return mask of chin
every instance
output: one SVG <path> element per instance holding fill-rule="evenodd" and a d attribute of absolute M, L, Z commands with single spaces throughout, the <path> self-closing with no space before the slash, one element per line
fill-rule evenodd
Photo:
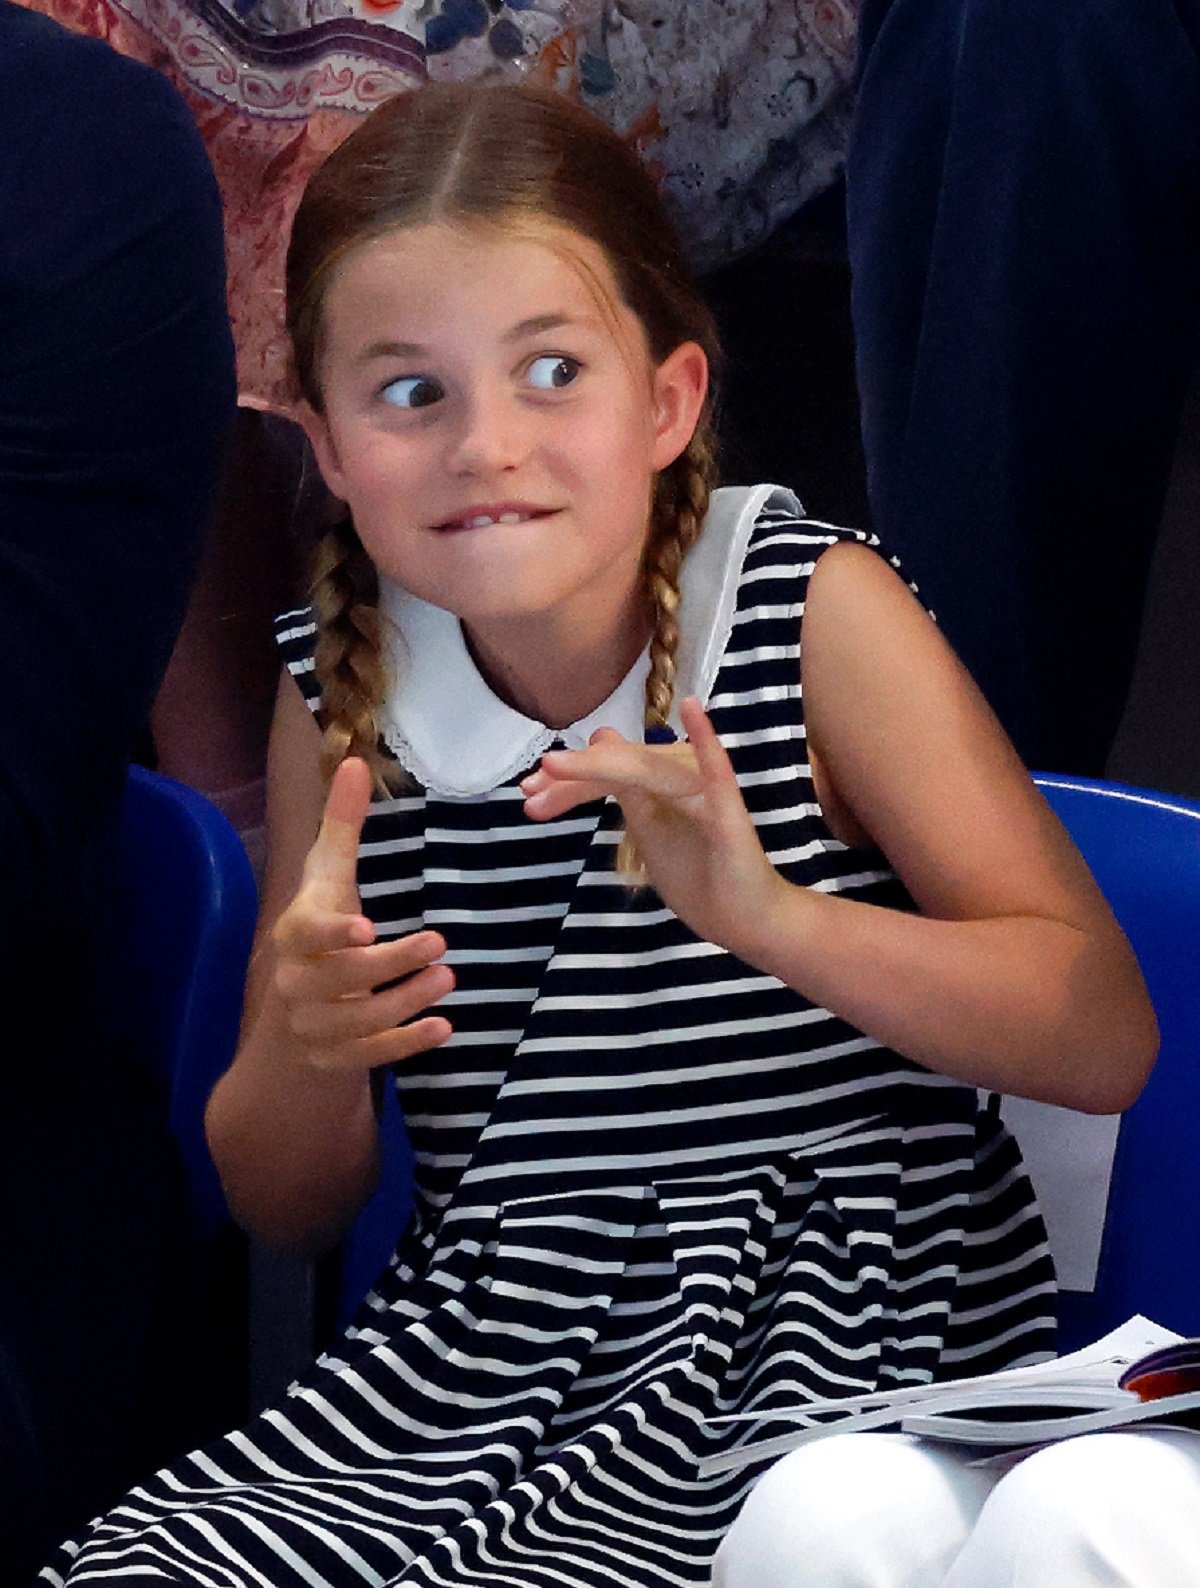
<path fill-rule="evenodd" d="M 483 599 L 473 596 L 467 600 L 448 601 L 440 603 L 467 625 L 483 623 L 514 623 L 524 621 L 537 621 L 554 610 L 554 604 L 547 602 L 525 602 L 508 595 L 504 596 L 498 595 L 493 600 Z"/>

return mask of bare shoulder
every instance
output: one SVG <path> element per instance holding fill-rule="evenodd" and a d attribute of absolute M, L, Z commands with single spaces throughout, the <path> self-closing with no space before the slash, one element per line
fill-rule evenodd
<path fill-rule="evenodd" d="M 809 582 L 802 630 L 802 672 L 809 733 L 828 757 L 850 752 L 857 741 L 868 737 L 905 759 L 910 750 L 943 748 L 960 737 L 979 740 L 978 746 L 1010 767 L 1020 765 L 987 704 L 932 619 L 900 575 L 880 554 L 863 544 L 843 543 L 830 547 L 819 559 Z"/>
<path fill-rule="evenodd" d="M 861 542 L 840 542 L 828 548 L 818 559 L 809 581 L 805 610 L 804 639 L 806 646 L 839 644 L 849 652 L 861 651 L 863 638 L 873 636 L 885 644 L 898 627 L 908 635 L 923 630 L 937 631 L 933 620 L 900 574 L 878 551 Z M 887 630 L 877 629 L 882 619 Z"/>
<path fill-rule="evenodd" d="M 929 616 L 896 570 L 876 551 L 862 543 L 842 542 L 829 547 L 820 557 L 809 581 L 802 630 L 802 682 L 812 775 L 826 820 L 835 835 L 853 845 L 885 842 L 872 795 L 888 798 L 888 766 L 898 770 L 909 749 L 914 680 L 939 684 L 938 692 L 971 687 Z"/>
<path fill-rule="evenodd" d="M 822 555 L 811 578 L 802 631 L 802 676 L 807 732 L 835 809 L 843 807 L 888 856 L 923 910 L 949 919 L 1032 910 L 1077 920 L 1092 918 L 1104 907 L 1084 865 L 1043 800 L 992 711 L 940 631 L 900 575 L 884 558 L 863 545 L 838 544 Z"/>

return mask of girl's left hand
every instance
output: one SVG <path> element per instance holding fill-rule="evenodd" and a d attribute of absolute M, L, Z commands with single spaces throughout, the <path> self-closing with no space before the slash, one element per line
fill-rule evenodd
<path fill-rule="evenodd" d="M 659 746 L 634 744 L 612 729 L 598 729 L 584 750 L 548 752 L 537 770 L 522 781 L 526 813 L 535 820 L 553 819 L 583 803 L 611 794 L 621 806 L 629 833 L 646 867 L 650 881 L 664 902 L 698 935 L 733 952 L 760 934 L 780 891 L 789 887 L 765 854 L 726 753 L 700 703 L 689 696 L 679 710 L 688 742 Z"/>

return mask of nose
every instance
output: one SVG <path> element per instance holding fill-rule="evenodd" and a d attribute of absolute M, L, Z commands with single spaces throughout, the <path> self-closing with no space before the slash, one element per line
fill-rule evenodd
<path fill-rule="evenodd" d="M 511 394 L 505 390 L 480 387 L 465 395 L 461 403 L 449 454 L 451 471 L 461 475 L 490 476 L 503 473 L 518 466 L 527 456 L 531 443 L 529 416 Z"/>

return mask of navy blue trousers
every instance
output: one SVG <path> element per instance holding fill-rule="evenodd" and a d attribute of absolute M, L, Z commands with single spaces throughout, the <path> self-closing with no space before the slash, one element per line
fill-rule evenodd
<path fill-rule="evenodd" d="M 847 172 L 853 322 L 869 488 L 875 528 L 902 559 L 1030 765 L 1098 774 L 1120 718 L 1134 658 L 1144 589 L 1200 313 L 1200 0 L 864 0 L 860 28 L 860 95 Z"/>

